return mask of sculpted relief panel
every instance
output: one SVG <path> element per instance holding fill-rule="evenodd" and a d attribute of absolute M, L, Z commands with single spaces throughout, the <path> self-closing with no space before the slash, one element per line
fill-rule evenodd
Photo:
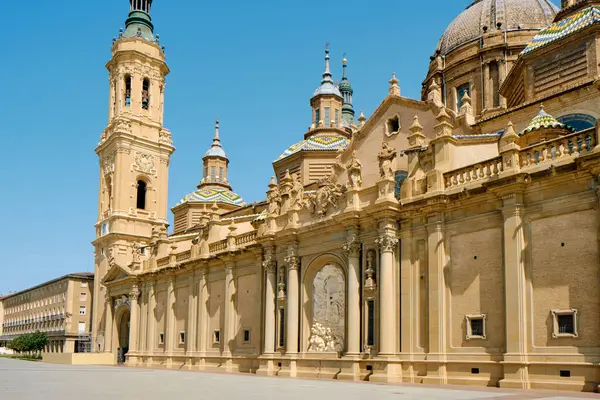
<path fill-rule="evenodd" d="M 333 265 L 325 265 L 316 275 L 313 281 L 313 317 L 309 342 L 309 351 L 314 352 L 341 352 L 344 348 L 345 326 L 345 281 L 343 272 L 340 267 Z"/>

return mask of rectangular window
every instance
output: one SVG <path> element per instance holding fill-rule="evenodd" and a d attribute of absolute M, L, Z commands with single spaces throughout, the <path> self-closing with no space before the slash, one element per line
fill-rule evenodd
<path fill-rule="evenodd" d="M 485 331 L 486 315 L 484 314 L 480 314 L 476 315 L 466 315 L 466 321 L 467 333 L 466 338 L 467 340 L 476 339 L 486 339 L 486 329 Z"/>
<path fill-rule="evenodd" d="M 320 117 L 320 109 L 316 109 L 318 110 L 315 110 L 315 126 L 319 127 Z"/>
<path fill-rule="evenodd" d="M 223 167 L 219 167 L 219 182 L 223 182 L 224 181 L 223 172 Z"/>
<path fill-rule="evenodd" d="M 567 309 L 565 310 L 552 310 L 553 320 L 553 338 L 572 337 L 578 337 L 577 324 L 577 310 L 573 309 Z"/>
<path fill-rule="evenodd" d="M 279 346 L 280 348 L 284 348 L 285 344 L 285 311 L 282 307 L 282 309 L 280 309 L 279 322 Z"/>
<path fill-rule="evenodd" d="M 326 127 L 330 127 L 331 125 L 331 120 L 330 109 L 329 107 L 325 107 L 324 112 L 324 126 Z"/>
<path fill-rule="evenodd" d="M 86 323 L 84 322 L 79 322 L 78 325 L 78 334 L 81 335 L 85 334 L 86 332 Z"/>
<path fill-rule="evenodd" d="M 80 306 L 79 314 L 82 315 L 86 315 L 86 307 L 84 306 Z"/>
<path fill-rule="evenodd" d="M 185 334 L 186 336 L 185 332 L 181 331 L 183 332 L 179 332 L 179 344 L 185 344 Z"/>
<path fill-rule="evenodd" d="M 83 288 L 87 288 L 88 286 L 88 282 L 81 282 L 81 283 L 80 287 Z"/>
<path fill-rule="evenodd" d="M 456 88 L 457 102 L 457 112 L 462 107 L 463 103 L 462 98 L 464 97 L 465 93 L 469 96 L 471 96 L 471 92 L 470 85 L 469 83 L 464 83 L 466 84 L 461 85 Z"/>
<path fill-rule="evenodd" d="M 395 197 L 400 200 L 401 194 L 401 187 L 404 181 L 407 177 L 409 172 L 405 171 L 396 171 L 395 174 Z"/>
<path fill-rule="evenodd" d="M 336 109 L 335 112 L 335 127 L 339 127 L 339 110 Z"/>
<path fill-rule="evenodd" d="M 374 346 L 374 336 L 375 314 L 375 309 L 374 300 L 369 300 L 367 303 L 368 322 L 367 331 L 367 345 L 370 346 Z"/>
<path fill-rule="evenodd" d="M 213 333 L 213 344 L 220 344 L 221 342 L 220 334 L 220 330 L 214 330 Z"/>
<path fill-rule="evenodd" d="M 212 166 L 211 169 L 210 183 L 214 183 L 216 178 L 216 167 Z"/>
<path fill-rule="evenodd" d="M 80 293 L 80 301 L 87 301 L 87 293 Z"/>
<path fill-rule="evenodd" d="M 247 344 L 250 343 L 250 330 L 246 329 L 243 332 L 243 342 Z"/>
<path fill-rule="evenodd" d="M 160 332 L 162 333 L 159 333 L 158 339 L 158 343 L 159 345 L 163 345 L 164 344 L 164 340 L 165 338 L 164 333 Z"/>

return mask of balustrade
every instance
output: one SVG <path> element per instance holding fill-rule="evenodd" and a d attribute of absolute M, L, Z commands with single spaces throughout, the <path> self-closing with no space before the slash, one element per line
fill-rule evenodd
<path fill-rule="evenodd" d="M 596 139 L 593 130 L 587 130 L 576 133 L 533 145 L 521 150 L 519 156 L 521 169 L 545 163 L 552 162 L 569 157 L 579 155 L 590 151 L 596 146 Z"/>
<path fill-rule="evenodd" d="M 496 157 L 496 158 L 472 165 L 448 172 L 444 174 L 445 187 L 448 189 L 466 185 L 473 182 L 483 181 L 497 176 L 503 171 L 502 157 Z"/>

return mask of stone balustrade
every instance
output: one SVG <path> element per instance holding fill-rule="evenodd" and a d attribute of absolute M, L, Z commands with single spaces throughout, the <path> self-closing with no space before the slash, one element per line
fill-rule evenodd
<path fill-rule="evenodd" d="M 212 253 L 216 253 L 224 251 L 227 249 L 227 241 L 226 239 L 213 243 L 209 244 L 209 251 L 212 255 Z"/>
<path fill-rule="evenodd" d="M 158 259 L 156 263 L 158 268 L 164 267 L 169 265 L 170 258 L 168 257 L 163 257 L 165 258 Z"/>
<path fill-rule="evenodd" d="M 191 259 L 191 250 L 189 250 L 184 252 L 183 252 L 176 255 L 176 261 L 179 262 L 183 262 L 188 260 Z"/>
<path fill-rule="evenodd" d="M 503 171 L 502 157 L 498 157 L 472 165 L 444 173 L 444 181 L 446 190 L 462 186 L 471 183 L 489 180 L 491 178 L 496 177 Z"/>
<path fill-rule="evenodd" d="M 565 158 L 579 155 L 590 151 L 596 146 L 596 139 L 593 129 L 576 133 L 533 145 L 521 150 L 519 154 L 520 164 L 521 168 L 525 168 L 545 163 L 554 162 Z"/>
<path fill-rule="evenodd" d="M 249 245 L 255 243 L 257 235 L 257 231 L 252 231 L 235 237 L 235 242 L 236 246 L 242 246 Z"/>

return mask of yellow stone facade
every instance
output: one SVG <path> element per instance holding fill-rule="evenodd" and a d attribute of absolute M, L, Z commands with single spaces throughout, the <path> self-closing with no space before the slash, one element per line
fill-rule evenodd
<path fill-rule="evenodd" d="M 110 75 L 110 119 L 96 150 L 101 164 L 99 206 L 95 245 L 96 276 L 93 333 L 97 347 L 129 365 L 255 373 L 264 375 L 397 382 L 591 390 L 600 382 L 600 297 L 598 267 L 600 156 L 598 120 L 600 113 L 600 30 L 595 18 L 600 1 L 565 1 L 560 11 L 546 0 L 478 0 L 454 21 L 432 56 L 420 100 L 404 98 L 394 75 L 388 93 L 370 118 L 341 119 L 349 88 L 332 86 L 329 57 L 321 85 L 311 98 L 312 122 L 308 132 L 275 162 L 265 201 L 246 206 L 225 181 L 202 192 L 202 184 L 213 183 L 206 168 L 198 191 L 175 206 L 175 232 L 167 234 L 167 192 L 169 159 L 174 150 L 169 131 L 162 126 L 166 67 L 164 53 L 145 25 L 135 34 L 134 20 L 112 46 L 113 57 L 107 65 Z M 206 153 L 205 166 L 229 167 L 229 160 L 220 153 Z M 143 0 L 132 5 L 132 14 L 148 10 L 150 1 Z"/>
<path fill-rule="evenodd" d="M 91 351 L 91 331 L 94 277 L 93 273 L 73 273 L 25 290 L 7 295 L 0 299 L 0 342 L 5 343 L 20 335 L 40 331 L 48 334 L 49 343 L 45 349 L 44 353 L 64 353 L 87 352 Z"/>

